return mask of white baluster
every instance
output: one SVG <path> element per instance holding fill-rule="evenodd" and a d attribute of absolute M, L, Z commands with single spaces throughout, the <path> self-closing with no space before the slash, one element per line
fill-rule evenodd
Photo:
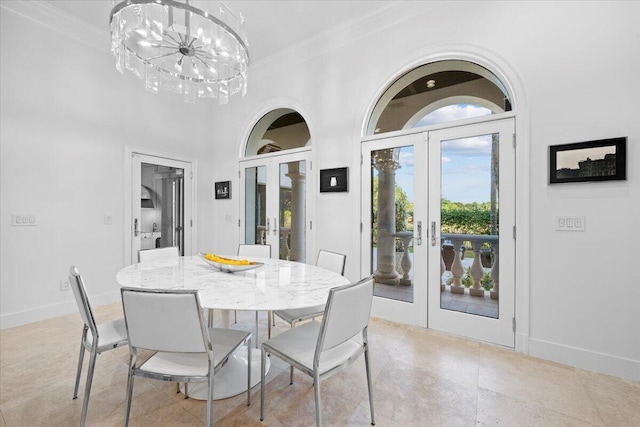
<path fill-rule="evenodd" d="M 454 247 L 454 256 L 450 271 L 452 273 L 454 280 L 451 286 L 451 292 L 458 294 L 465 294 L 465 287 L 461 283 L 461 279 L 464 273 L 464 268 L 461 259 L 461 248 L 463 241 L 459 239 L 451 239 Z"/>
<path fill-rule="evenodd" d="M 481 261 L 480 256 L 481 249 L 483 242 L 481 241 L 473 241 L 472 246 L 474 254 L 474 259 L 471 268 L 471 275 L 474 281 L 472 287 L 468 290 L 470 291 L 470 295 L 484 297 L 484 290 L 481 286 L 481 280 L 484 274 L 484 272 Z"/>
<path fill-rule="evenodd" d="M 499 243 L 496 241 L 493 245 L 493 250 L 494 260 L 493 265 L 491 271 L 491 276 L 493 283 L 493 287 L 490 293 L 490 298 L 498 300 L 499 298 Z"/>

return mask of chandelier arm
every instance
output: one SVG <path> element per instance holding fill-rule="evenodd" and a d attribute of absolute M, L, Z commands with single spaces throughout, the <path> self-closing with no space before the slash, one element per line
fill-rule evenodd
<path fill-rule="evenodd" d="M 201 58 L 196 55 L 194 57 L 204 65 L 205 67 L 206 68 L 210 70 L 211 66 L 211 65 L 206 62 Z"/>
<path fill-rule="evenodd" d="M 165 57 L 179 53 L 180 52 L 171 52 L 166 54 L 160 55 L 146 59 L 145 61 L 151 61 Z"/>
<path fill-rule="evenodd" d="M 168 37 L 178 46 L 182 43 L 181 42 L 175 39 L 170 33 L 165 30 L 163 30 L 163 35 L 167 36 Z"/>
<path fill-rule="evenodd" d="M 216 58 L 211 54 L 203 50 L 201 51 L 195 51 L 194 57 L 195 56 L 200 56 L 204 58 L 205 59 L 210 59 L 212 60 Z M 208 54 L 208 58 L 207 56 Z"/>

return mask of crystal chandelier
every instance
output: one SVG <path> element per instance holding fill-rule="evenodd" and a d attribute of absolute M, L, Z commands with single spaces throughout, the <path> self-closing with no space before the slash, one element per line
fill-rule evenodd
<path fill-rule="evenodd" d="M 249 57 L 243 17 L 235 14 L 221 1 L 140 0 L 114 0 L 110 16 L 111 48 L 116 60 L 116 69 L 122 73 L 126 69 L 145 81 L 146 90 L 155 93 L 161 88 L 183 95 L 186 102 L 195 103 L 197 98 L 218 98 L 220 104 L 227 104 L 230 95 L 246 92 Z M 204 8 L 194 7 L 195 2 Z"/>

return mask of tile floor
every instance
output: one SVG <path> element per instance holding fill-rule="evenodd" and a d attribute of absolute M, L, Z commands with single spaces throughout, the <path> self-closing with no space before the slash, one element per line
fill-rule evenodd
<path fill-rule="evenodd" d="M 447 335 L 439 332 L 372 319 L 370 329 L 376 422 L 377 426 L 462 426 L 485 425 L 524 426 L 640 426 L 640 383 L 628 381 L 522 355 L 510 350 Z M 0 331 L 0 427 L 35 426 L 79 426 L 82 398 L 71 400 L 82 323 L 76 314 Z M 293 385 L 288 385 L 288 366 L 273 357 L 267 388 L 265 422 L 259 422 L 259 385 L 253 389 L 251 406 L 246 407 L 244 395 L 214 402 L 215 424 L 225 426 L 310 426 L 315 423 L 312 379 L 296 371 Z M 202 426 L 206 418 L 205 403 L 176 394 L 174 384 L 139 379 L 135 382 L 131 426 Z M 88 415 L 88 426 L 120 426 L 123 419 L 128 351 L 126 347 L 98 355 Z M 324 423 L 333 426 L 370 424 L 364 365 L 362 358 L 345 370 L 321 383 Z M 94 309 L 98 322 L 109 320 L 121 315 L 120 305 L 114 304 Z M 239 327 L 252 329 L 254 318 L 252 313 L 239 314 Z M 263 316 L 261 336 L 266 336 L 266 317 Z M 276 333 L 288 326 L 278 322 Z"/>

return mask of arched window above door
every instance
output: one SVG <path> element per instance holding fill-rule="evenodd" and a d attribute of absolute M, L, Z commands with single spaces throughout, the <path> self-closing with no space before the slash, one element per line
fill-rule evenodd
<path fill-rule="evenodd" d="M 492 72 L 481 66 L 470 62 L 459 60 L 443 60 L 423 65 L 406 73 L 393 82 L 384 92 L 374 108 L 367 124 L 366 135 L 371 135 L 454 121 L 469 118 L 511 111 L 511 103 L 509 95 L 503 84 Z"/>
<path fill-rule="evenodd" d="M 249 136 L 245 151 L 245 157 L 265 154 L 273 152 L 305 147 L 310 143 L 310 132 L 304 117 L 294 110 L 286 108 L 278 108 L 266 114 L 256 123 Z"/>

